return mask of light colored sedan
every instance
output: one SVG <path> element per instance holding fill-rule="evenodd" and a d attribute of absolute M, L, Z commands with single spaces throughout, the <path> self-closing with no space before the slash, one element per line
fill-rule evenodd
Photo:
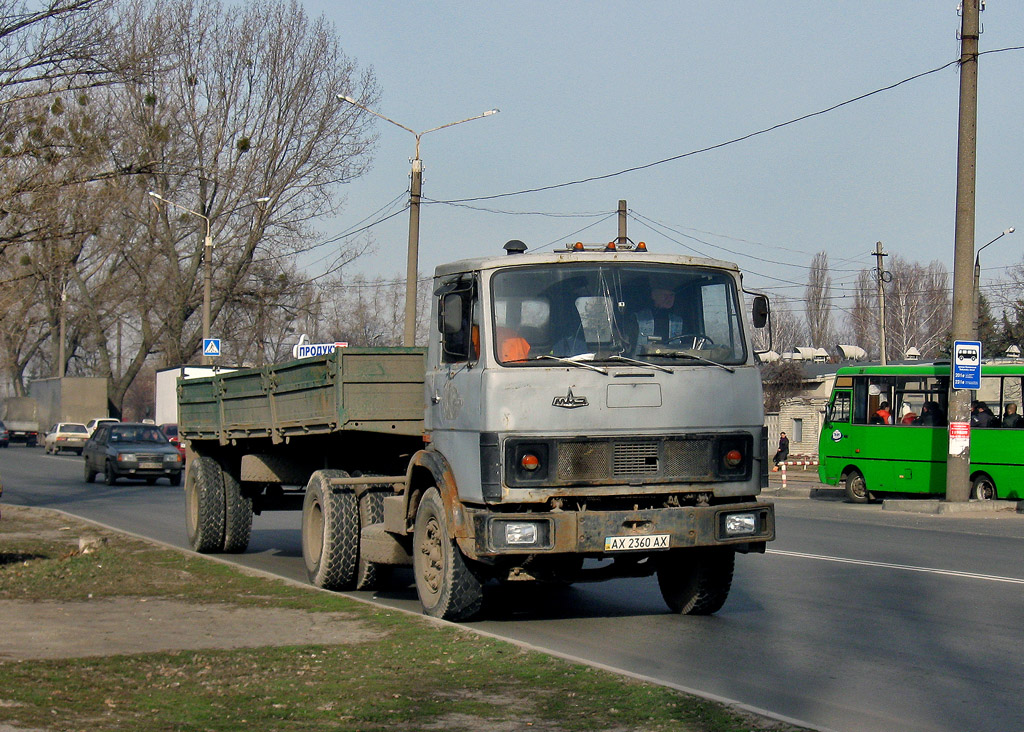
<path fill-rule="evenodd" d="M 51 427 L 44 437 L 44 449 L 47 454 L 57 454 L 63 450 L 69 450 L 81 455 L 86 441 L 89 435 L 85 425 L 78 423 L 57 423 Z"/>

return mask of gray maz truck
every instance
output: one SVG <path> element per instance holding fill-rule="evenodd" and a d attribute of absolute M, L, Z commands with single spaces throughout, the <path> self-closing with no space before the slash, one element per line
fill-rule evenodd
<path fill-rule="evenodd" d="M 443 264 L 435 273 L 427 348 L 343 348 L 324 356 L 178 382 L 179 428 L 190 449 L 185 486 L 188 542 L 199 552 L 243 552 L 248 546 L 254 512 L 302 508 L 302 552 L 310 581 L 319 587 L 341 590 L 375 589 L 387 580 L 393 566 L 411 566 L 419 599 L 427 615 L 465 621 L 480 612 L 487 581 L 567 583 L 655 575 L 665 602 L 674 613 L 709 614 L 721 609 L 730 591 L 736 554 L 762 553 L 775 535 L 773 504 L 757 499 L 769 473 L 761 386 L 738 268 L 720 261 L 649 253 L 644 247 L 590 249 L 579 244 L 560 252 L 530 254 L 515 240 L 503 255 Z M 769 315 L 765 297 L 751 298 L 752 324 L 763 328 Z"/>

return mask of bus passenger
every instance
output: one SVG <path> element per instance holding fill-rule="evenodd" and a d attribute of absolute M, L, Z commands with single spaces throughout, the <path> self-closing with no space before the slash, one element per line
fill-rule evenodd
<path fill-rule="evenodd" d="M 892 417 L 889 408 L 889 402 L 882 402 L 871 421 L 872 424 L 892 424 Z"/>
<path fill-rule="evenodd" d="M 999 426 L 993 424 L 994 416 L 990 409 L 984 401 L 977 401 L 973 407 L 970 422 L 972 427 L 986 427 Z"/>
<path fill-rule="evenodd" d="M 945 426 L 946 422 L 945 416 L 942 412 L 941 408 L 937 402 L 933 401 L 927 401 L 922 406 L 922 414 L 914 423 L 918 425 L 929 426 Z"/>
<path fill-rule="evenodd" d="M 1005 412 L 1002 421 L 1002 426 L 1004 427 L 1013 428 L 1022 426 L 1021 423 L 1021 418 L 1017 411 L 1017 404 L 1012 402 L 1005 405 Z"/>

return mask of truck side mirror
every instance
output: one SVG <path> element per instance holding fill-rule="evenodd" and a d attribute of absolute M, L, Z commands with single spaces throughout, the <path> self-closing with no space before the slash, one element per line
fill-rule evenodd
<path fill-rule="evenodd" d="M 458 293 L 452 293 L 447 295 L 443 298 L 442 305 L 441 332 L 446 336 L 458 333 L 462 330 L 463 322 L 462 314 L 463 308 L 462 295 Z"/>
<path fill-rule="evenodd" d="M 752 308 L 752 319 L 754 327 L 759 328 L 763 328 L 767 324 L 770 312 L 769 301 L 764 295 L 758 295 L 753 299 Z"/>
<path fill-rule="evenodd" d="M 470 303 L 466 296 L 467 292 L 453 292 L 443 296 L 441 303 L 439 326 L 442 334 L 442 341 L 443 361 L 450 363 L 470 360 L 470 341 L 468 317 L 468 310 Z"/>

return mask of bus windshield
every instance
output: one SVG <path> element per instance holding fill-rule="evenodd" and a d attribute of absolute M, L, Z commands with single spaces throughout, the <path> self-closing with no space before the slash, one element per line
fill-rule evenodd
<path fill-rule="evenodd" d="M 537 363 L 551 357 L 613 362 L 624 357 L 664 364 L 682 362 L 690 363 L 744 364 L 747 354 L 742 323 L 742 302 L 738 297 L 734 279 L 728 272 L 707 268 L 661 265 L 602 263 L 568 266 L 564 264 L 515 267 L 495 273 L 491 285 L 496 355 L 500 362 L 513 365 Z"/>

